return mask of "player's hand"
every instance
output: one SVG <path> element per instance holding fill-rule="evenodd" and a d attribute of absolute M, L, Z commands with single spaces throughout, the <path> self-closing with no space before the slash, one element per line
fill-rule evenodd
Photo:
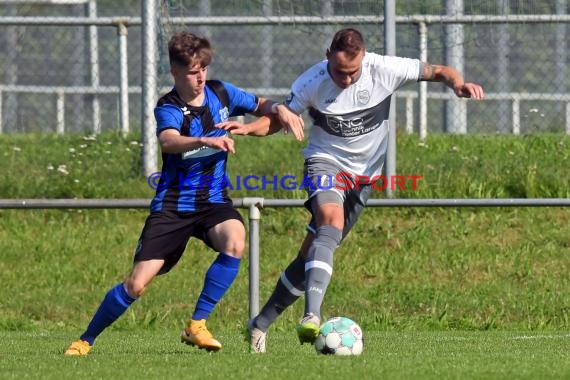
<path fill-rule="evenodd" d="M 227 121 L 215 125 L 216 128 L 223 129 L 227 131 L 233 135 L 248 135 L 250 131 L 250 129 L 248 125 L 235 121 Z"/>
<path fill-rule="evenodd" d="M 221 150 L 226 152 L 235 153 L 234 142 L 232 139 L 226 136 L 221 137 L 209 137 L 202 140 L 203 145 L 212 148 Z"/>
<path fill-rule="evenodd" d="M 471 98 L 479 100 L 484 99 L 484 94 L 483 89 L 480 85 L 473 83 L 464 83 L 464 84 L 454 89 L 455 94 L 459 97 L 467 98 Z"/>
<path fill-rule="evenodd" d="M 283 128 L 284 134 L 292 133 L 298 141 L 302 141 L 304 137 L 304 122 L 302 118 L 298 115 L 292 111 L 284 104 L 279 104 L 277 107 L 277 116 Z"/>

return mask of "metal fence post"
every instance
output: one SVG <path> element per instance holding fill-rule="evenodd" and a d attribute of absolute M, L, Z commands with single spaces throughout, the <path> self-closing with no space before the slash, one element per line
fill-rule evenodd
<path fill-rule="evenodd" d="M 10 26 L 3 31 L 6 45 L 3 53 L 6 57 L 6 61 L 2 69 L 5 80 L 8 85 L 17 85 L 19 72 L 17 59 L 20 49 L 18 42 L 20 28 L 17 26 Z M 2 129 L 7 132 L 12 131 L 16 131 L 18 126 L 19 100 L 18 94 L 6 90 L 4 103 L 5 111 L 5 127 Z M 7 11 L 9 16 L 14 16 L 17 14 L 17 10 L 15 6 L 10 6 Z"/>
<path fill-rule="evenodd" d="M 141 2 L 142 24 L 142 76 L 143 80 L 142 93 L 142 126 L 143 158 L 143 174 L 148 177 L 151 174 L 156 171 L 157 163 L 157 145 L 154 130 L 154 118 L 153 111 L 156 104 L 157 92 L 157 9 L 156 0 Z"/>
<path fill-rule="evenodd" d="M 497 26 L 498 32 L 496 52 L 497 60 L 497 86 L 505 92 L 509 92 L 511 87 L 510 84 L 510 58 L 511 54 L 510 49 L 510 29 L 508 24 L 500 24 Z M 508 113 L 510 109 L 510 102 L 507 100 L 502 100 L 498 102 L 497 113 L 497 128 L 500 133 L 506 133 L 510 132 L 508 122 L 508 118 L 505 117 Z M 508 0 L 498 0 L 497 3 L 498 10 L 501 14 L 508 15 L 509 9 Z"/>
<path fill-rule="evenodd" d="M 567 33 L 567 24 L 561 23 L 555 28 L 557 29 L 555 46 L 556 76 L 556 81 L 555 92 L 563 94 L 568 92 L 568 64 Z M 555 5 L 556 9 L 556 14 L 562 16 L 567 14 L 566 7 L 567 9 L 567 0 L 557 0 Z M 570 134 L 568 117 L 566 119 L 566 133 Z M 564 112 L 564 105 L 560 104 L 557 109 L 560 113 Z"/>
<path fill-rule="evenodd" d="M 64 134 L 65 130 L 65 93 L 61 91 L 57 93 L 56 100 L 56 134 Z"/>
<path fill-rule="evenodd" d="M 419 92 L 418 96 L 419 100 L 418 104 L 419 110 L 419 136 L 422 141 L 427 137 L 428 132 L 427 119 L 427 81 L 420 81 L 419 86 Z M 428 30 L 426 22 L 421 22 L 418 24 L 420 47 L 420 60 L 423 62 L 427 62 L 428 58 Z"/>
<path fill-rule="evenodd" d="M 120 96 L 119 94 L 120 102 L 120 125 L 122 134 L 125 135 L 129 132 L 129 105 L 128 82 L 128 68 L 127 45 L 127 39 L 128 31 L 127 26 L 123 23 L 119 23 L 117 30 L 119 38 L 119 54 L 120 76 Z"/>
<path fill-rule="evenodd" d="M 90 50 L 91 80 L 91 85 L 94 90 L 92 102 L 93 132 L 98 135 L 101 131 L 101 118 L 100 101 L 98 91 L 100 84 L 99 50 L 98 47 L 98 25 L 91 25 L 89 28 Z M 90 0 L 88 4 L 88 16 L 93 19 L 97 18 L 97 0 Z"/>
<path fill-rule="evenodd" d="M 273 33 L 273 25 L 267 25 L 263 27 L 263 33 L 264 37 L 261 43 L 261 47 L 260 51 L 261 55 L 260 60 L 262 62 L 261 71 L 261 80 L 263 87 L 269 88 L 273 87 L 273 55 L 274 57 L 273 48 L 274 44 Z M 272 16 L 273 11 L 272 8 L 272 2 L 269 0 L 264 0 L 262 5 L 263 15 L 268 17 Z"/>
<path fill-rule="evenodd" d="M 385 178 L 392 178 L 396 172 L 396 96 L 392 95 L 390 103 L 388 141 L 388 145 L 384 169 Z M 386 0 L 384 6 L 384 35 L 385 55 L 394 56 L 396 53 L 396 21 L 395 0 Z M 390 198 L 394 197 L 394 192 L 390 186 L 386 186 L 385 195 Z"/>
<path fill-rule="evenodd" d="M 259 284 L 260 280 L 259 257 L 260 256 L 259 249 L 260 239 L 259 241 L 260 230 L 259 226 L 261 217 L 260 210 L 263 206 L 263 198 L 243 198 L 243 206 L 248 208 L 249 212 L 249 258 L 249 315 L 251 319 L 259 313 Z"/>
<path fill-rule="evenodd" d="M 458 23 L 456 24 L 450 24 L 446 25 L 446 64 L 456 69 L 464 76 L 464 35 L 463 24 Z M 445 125 L 446 131 L 450 133 L 465 134 L 467 130 L 466 105 L 465 100 L 454 96 L 446 101 Z M 463 0 L 446 0 L 447 15 L 451 17 L 462 16 L 464 12 L 464 7 Z M 447 89 L 447 92 L 453 93 L 452 89 Z"/>

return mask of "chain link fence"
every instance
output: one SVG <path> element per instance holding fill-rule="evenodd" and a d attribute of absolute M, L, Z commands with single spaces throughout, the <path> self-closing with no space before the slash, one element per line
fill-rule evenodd
<path fill-rule="evenodd" d="M 427 83 L 427 121 L 421 121 L 420 84 L 408 84 L 397 95 L 397 126 L 410 132 L 430 133 L 439 132 L 472 133 L 509 133 L 570 132 L 570 97 L 568 93 L 569 68 L 567 30 L 569 21 L 567 0 L 472 0 L 403 0 L 396 3 L 396 44 L 398 56 L 425 57 L 428 62 L 453 65 L 462 71 L 466 79 L 482 84 L 489 99 L 483 102 L 453 101 L 451 92 L 439 84 Z M 121 99 L 121 88 L 127 89 L 128 129 L 140 131 L 141 120 L 142 52 L 142 7 L 150 1 L 63 0 L 0 0 L 0 70 L 0 131 L 4 133 L 57 132 L 95 133 L 125 129 L 120 110 L 126 108 Z M 209 76 L 232 82 L 259 95 L 279 100 L 284 97 L 296 76 L 322 58 L 332 36 L 337 29 L 348 26 L 357 27 L 365 35 L 368 51 L 383 53 L 383 1 L 303 0 L 292 1 L 272 0 L 245 1 L 199 0 L 159 0 L 156 7 L 158 52 L 157 73 L 159 92 L 164 92 L 171 84 L 166 43 L 172 32 L 185 29 L 210 37 L 217 52 Z M 127 32 L 121 41 L 121 27 Z M 120 56 L 123 48 L 127 56 Z"/>

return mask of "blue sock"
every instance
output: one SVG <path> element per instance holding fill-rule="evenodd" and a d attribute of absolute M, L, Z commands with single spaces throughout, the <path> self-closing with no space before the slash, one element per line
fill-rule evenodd
<path fill-rule="evenodd" d="M 205 278 L 204 286 L 196 304 L 195 310 L 192 316 L 193 320 L 207 319 L 216 305 L 230 287 L 237 275 L 239 269 L 240 259 L 228 255 L 224 253 L 220 253 L 207 271 Z"/>
<path fill-rule="evenodd" d="M 103 301 L 94 315 L 85 332 L 80 337 L 80 339 L 86 341 L 91 345 L 93 345 L 96 338 L 106 328 L 119 318 L 136 299 L 129 296 L 124 287 L 123 283 L 119 283 L 107 293 Z"/>

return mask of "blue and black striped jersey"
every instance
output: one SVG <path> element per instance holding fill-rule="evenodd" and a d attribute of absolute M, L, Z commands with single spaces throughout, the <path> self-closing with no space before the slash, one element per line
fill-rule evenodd
<path fill-rule="evenodd" d="M 191 151 L 177 154 L 164 153 L 161 179 L 150 207 L 152 212 L 165 210 L 183 212 L 191 212 L 214 204 L 231 203 L 227 190 L 227 180 L 226 165 L 228 154 L 224 151 L 207 147 L 202 147 Z M 188 106 L 179 96 L 175 89 L 160 98 L 154 111 L 157 127 L 157 136 L 165 129 L 177 129 L 182 135 L 196 137 L 221 137 L 228 134 L 225 130 L 215 128 L 215 124 L 227 121 L 229 117 L 238 116 L 255 111 L 259 99 L 254 94 L 246 92 L 227 82 L 215 81 L 206 81 L 204 104 L 199 107 Z"/>

